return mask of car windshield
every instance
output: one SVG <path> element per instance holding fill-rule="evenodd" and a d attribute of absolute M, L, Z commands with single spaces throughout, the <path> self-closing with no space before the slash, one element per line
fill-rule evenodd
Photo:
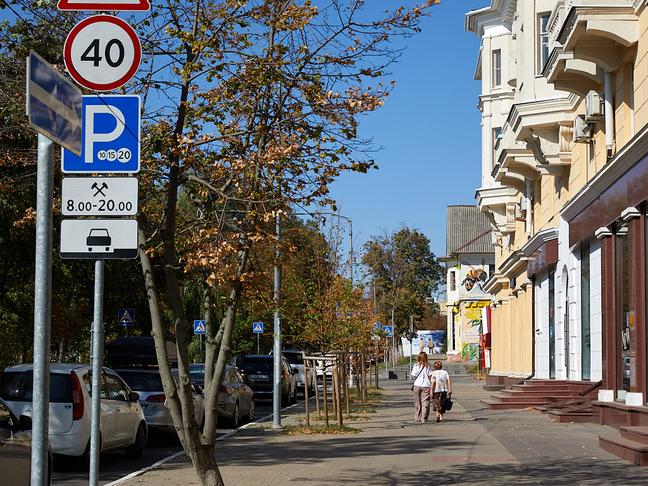
<path fill-rule="evenodd" d="M 0 378 L 0 397 L 6 401 L 21 401 L 32 402 L 33 372 L 31 371 L 10 371 L 4 372 Z M 50 402 L 55 403 L 72 403 L 72 384 L 70 374 L 50 373 Z"/>
<path fill-rule="evenodd" d="M 154 372 L 122 370 L 116 371 L 124 380 L 132 390 L 147 392 L 152 391 L 162 391 L 163 389 L 160 375 Z"/>
<path fill-rule="evenodd" d="M 247 357 L 242 360 L 240 367 L 245 373 L 263 372 L 272 374 L 273 369 L 273 362 L 272 357 L 264 358 L 251 358 Z"/>
<path fill-rule="evenodd" d="M 291 365 L 303 365 L 303 354 L 300 352 L 283 352 L 284 355 L 288 361 Z"/>

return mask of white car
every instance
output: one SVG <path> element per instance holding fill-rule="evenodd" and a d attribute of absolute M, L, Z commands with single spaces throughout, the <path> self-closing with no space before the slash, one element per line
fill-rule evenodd
<path fill-rule="evenodd" d="M 296 378 L 297 382 L 297 392 L 303 395 L 304 391 L 305 374 L 304 369 L 304 359 L 306 355 L 302 350 L 286 349 L 281 352 L 286 357 L 292 368 L 297 370 Z M 314 392 L 315 382 L 315 377 L 313 372 L 309 369 L 308 383 L 308 387 L 311 392 Z"/>
<path fill-rule="evenodd" d="M 50 390 L 49 435 L 52 453 L 73 456 L 87 455 L 89 450 L 91 423 L 91 367 L 87 365 L 52 363 L 50 367 Z M 138 402 L 138 395 L 132 391 L 114 371 L 108 368 L 103 368 L 102 377 L 100 430 L 101 434 L 101 451 L 124 448 L 129 456 L 140 456 L 147 441 L 148 430 L 142 409 Z M 6 368 L 0 379 L 0 395 L 15 416 L 32 416 L 32 396 L 33 364 L 23 364 Z"/>

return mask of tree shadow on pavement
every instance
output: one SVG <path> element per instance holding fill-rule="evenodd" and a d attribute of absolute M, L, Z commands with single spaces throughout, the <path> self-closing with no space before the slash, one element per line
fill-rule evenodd
<path fill-rule="evenodd" d="M 382 486 L 421 485 L 503 485 L 507 486 L 530 485 L 639 485 L 648 484 L 648 468 L 643 468 L 618 461 L 603 461 L 590 458 L 561 460 L 553 459 L 540 459 L 524 464 L 486 464 L 472 463 L 457 465 L 444 465 L 441 470 L 434 460 L 434 454 L 430 454 L 429 471 L 402 472 L 390 470 L 378 472 L 358 468 L 352 471 L 335 474 L 330 481 L 314 478 L 302 477 L 294 481 L 300 484 L 334 485 L 353 483 Z"/>

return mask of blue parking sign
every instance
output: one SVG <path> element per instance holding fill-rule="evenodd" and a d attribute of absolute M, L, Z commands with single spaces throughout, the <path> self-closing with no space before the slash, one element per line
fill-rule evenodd
<path fill-rule="evenodd" d="M 62 152 L 62 171 L 66 173 L 137 173 L 140 169 L 140 99 L 138 95 L 91 95 L 82 97 L 82 150 L 79 157 L 65 148 Z"/>

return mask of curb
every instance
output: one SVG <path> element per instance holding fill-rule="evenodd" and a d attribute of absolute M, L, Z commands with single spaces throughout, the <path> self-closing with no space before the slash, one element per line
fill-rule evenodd
<path fill-rule="evenodd" d="M 183 450 L 173 454 L 139 470 L 133 472 L 123 477 L 111 482 L 105 484 L 104 486 L 117 486 L 123 484 L 127 481 L 159 467 L 172 460 L 185 454 Z M 253 426 L 267 421 L 273 417 L 273 413 L 271 413 L 253 422 L 250 422 L 221 436 L 216 439 L 216 442 L 224 440 L 234 435 L 240 431 L 249 428 Z M 286 411 L 301 404 L 303 400 L 302 401 L 281 409 L 282 412 Z"/>

